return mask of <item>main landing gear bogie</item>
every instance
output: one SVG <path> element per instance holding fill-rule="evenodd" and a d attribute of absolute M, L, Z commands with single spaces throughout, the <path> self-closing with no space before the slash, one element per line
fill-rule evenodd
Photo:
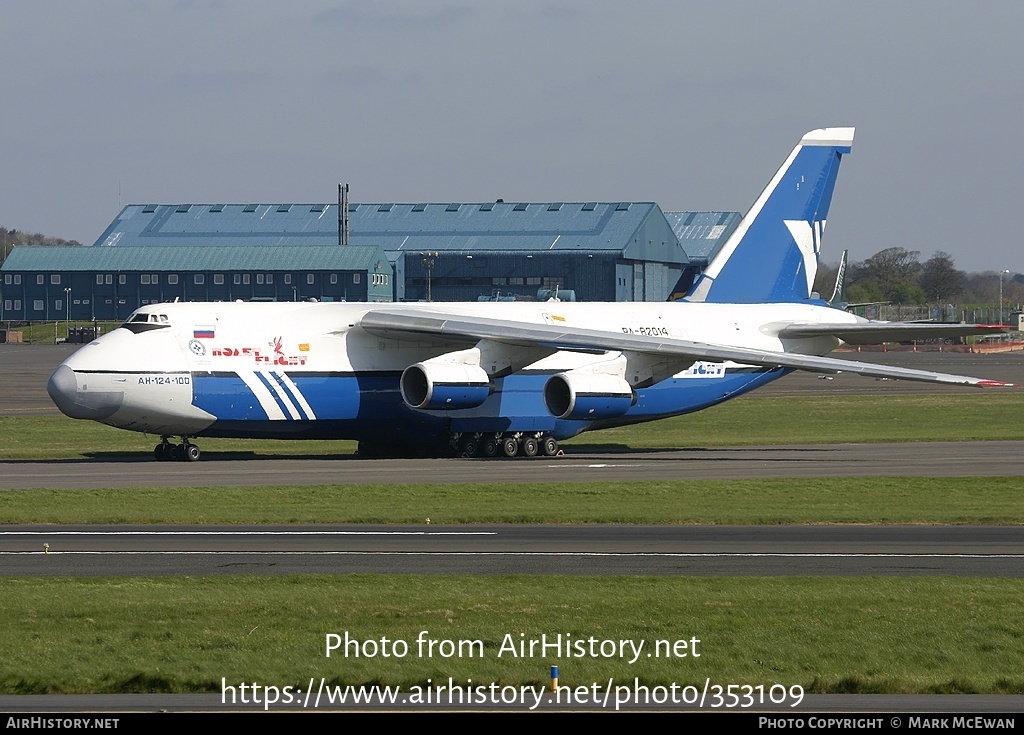
<path fill-rule="evenodd" d="M 154 450 L 154 456 L 157 461 L 184 461 L 193 462 L 198 461 L 201 457 L 201 452 L 198 446 L 189 442 L 187 437 L 182 437 L 182 444 L 172 444 L 169 437 L 163 437 L 161 443 L 157 445 Z"/>
<path fill-rule="evenodd" d="M 506 458 L 523 457 L 531 458 L 537 456 L 554 457 L 562 454 L 556 439 L 552 436 L 541 433 L 511 432 L 507 433 L 490 434 L 468 433 L 452 436 L 452 445 L 456 448 L 458 456 L 469 458 L 477 457 L 490 458 L 501 456 Z"/>

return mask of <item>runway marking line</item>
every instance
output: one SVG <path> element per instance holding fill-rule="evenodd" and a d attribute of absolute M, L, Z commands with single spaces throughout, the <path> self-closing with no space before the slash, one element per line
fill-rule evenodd
<path fill-rule="evenodd" d="M 32 531 L 1 531 L 0 536 L 44 536 L 49 537 L 72 536 L 242 536 L 315 536 L 319 535 L 356 536 L 496 536 L 498 532 L 412 531 L 58 531 L 54 532 Z"/>
<path fill-rule="evenodd" d="M 737 553 L 613 552 L 506 552 L 408 551 L 261 551 L 240 550 L 222 551 L 51 551 L 47 553 L 40 551 L 0 551 L 0 556 L 17 555 L 133 555 L 279 555 L 300 555 L 427 556 L 500 556 L 609 557 L 723 558 L 882 558 L 908 559 L 1024 559 L 1024 554 L 940 554 L 854 553 L 847 554 L 825 553 Z"/>

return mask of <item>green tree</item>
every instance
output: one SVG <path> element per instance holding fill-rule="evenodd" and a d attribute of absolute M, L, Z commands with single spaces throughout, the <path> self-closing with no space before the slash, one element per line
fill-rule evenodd
<path fill-rule="evenodd" d="M 929 301 L 934 303 L 951 301 L 963 293 L 966 278 L 964 273 L 956 269 L 953 258 L 948 252 L 938 251 L 923 265 L 918 283 L 925 293 Z"/>
<path fill-rule="evenodd" d="M 859 287 L 851 290 L 850 301 L 856 293 L 869 293 L 879 296 L 878 300 L 883 300 L 895 303 L 923 303 L 927 300 L 925 293 L 917 284 L 917 278 L 922 266 L 918 260 L 919 251 L 911 251 L 901 247 L 892 247 L 878 252 L 853 269 L 851 284 Z"/>

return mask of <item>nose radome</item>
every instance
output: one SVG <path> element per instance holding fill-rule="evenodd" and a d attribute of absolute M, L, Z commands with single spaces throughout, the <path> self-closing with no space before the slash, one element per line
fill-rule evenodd
<path fill-rule="evenodd" d="M 71 418 L 82 419 L 102 420 L 111 416 L 121 407 L 124 397 L 123 391 L 99 391 L 79 390 L 78 378 L 74 371 L 66 365 L 61 365 L 50 378 L 47 384 L 47 392 L 62 413 Z"/>

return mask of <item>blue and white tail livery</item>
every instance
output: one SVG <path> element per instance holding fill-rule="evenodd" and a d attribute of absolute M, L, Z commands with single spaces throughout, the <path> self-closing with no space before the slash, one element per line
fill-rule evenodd
<path fill-rule="evenodd" d="M 851 150 L 853 128 L 815 130 L 803 137 L 685 300 L 660 303 L 441 303 L 376 305 L 351 303 L 154 303 L 137 310 L 126 323 L 71 355 L 50 378 L 47 391 L 64 414 L 163 437 L 154 452 L 157 459 L 199 459 L 195 437 L 357 439 L 361 456 L 455 452 L 469 457 L 557 455 L 559 441 L 585 431 L 652 420 L 704 409 L 764 385 L 795 369 L 968 385 L 1000 385 L 994 381 L 836 359 L 824 356 L 842 342 L 865 343 L 981 333 L 995 326 L 873 323 L 809 298 L 840 159 Z"/>
<path fill-rule="evenodd" d="M 851 151 L 855 128 L 828 128 L 812 131 L 803 137 L 686 297 L 690 302 L 727 303 L 758 303 L 801 302 L 809 298 L 813 286 L 823 234 L 842 156 Z"/>

